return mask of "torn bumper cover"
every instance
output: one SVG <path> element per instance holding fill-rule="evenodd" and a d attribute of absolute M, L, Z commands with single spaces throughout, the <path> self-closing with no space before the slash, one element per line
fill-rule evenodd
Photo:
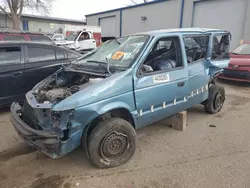
<path fill-rule="evenodd" d="M 21 117 L 22 116 L 21 111 L 21 106 L 17 103 L 13 103 L 11 106 L 11 120 L 14 127 L 18 134 L 30 145 L 36 148 L 52 158 L 57 158 L 64 155 L 69 152 L 68 147 L 69 149 L 69 145 L 68 141 L 62 141 L 60 140 L 60 136 L 55 133 L 42 130 L 38 130 L 34 129 L 23 121 Z"/>

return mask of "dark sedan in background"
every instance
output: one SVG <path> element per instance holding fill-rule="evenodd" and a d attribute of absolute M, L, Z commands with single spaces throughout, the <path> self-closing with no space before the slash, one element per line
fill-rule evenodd
<path fill-rule="evenodd" d="M 26 93 L 30 90 L 39 82 L 53 73 L 57 70 L 64 64 L 68 64 L 72 61 L 80 57 L 81 54 L 69 50 L 65 48 L 58 47 L 54 45 L 45 44 L 28 42 L 1 42 L 0 45 L 0 107 L 5 106 L 10 104 L 15 101 L 22 101 Z"/>
<path fill-rule="evenodd" d="M 5 31 L 0 30 L 0 42 L 4 41 L 8 42 L 12 41 L 17 42 L 26 42 L 24 41 L 31 42 L 43 43 L 50 44 L 55 44 L 52 40 L 52 39 L 45 35 L 46 34 L 31 32 L 24 32 L 9 30 L 9 29 Z"/>
<path fill-rule="evenodd" d="M 231 60 L 230 61 L 228 68 L 224 69 L 223 73 L 218 76 L 219 79 L 229 80 L 234 81 L 245 82 L 249 82 L 250 84 L 250 42 L 246 42 L 248 43 L 245 43 L 236 48 L 230 55 Z"/>

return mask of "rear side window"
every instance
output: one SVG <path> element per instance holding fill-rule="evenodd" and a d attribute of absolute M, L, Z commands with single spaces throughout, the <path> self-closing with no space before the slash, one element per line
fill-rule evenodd
<path fill-rule="evenodd" d="M 63 38 L 62 35 L 56 35 L 52 38 L 57 39 L 62 39 Z"/>
<path fill-rule="evenodd" d="M 45 61 L 56 60 L 55 51 L 51 49 L 42 48 L 32 47 L 28 47 L 28 59 L 29 63 L 36 62 Z"/>
<path fill-rule="evenodd" d="M 52 42 L 51 39 L 48 38 L 48 37 L 41 35 L 29 35 L 30 40 L 34 42 Z"/>
<path fill-rule="evenodd" d="M 76 59 L 80 57 L 80 55 L 76 55 L 78 54 L 68 52 L 68 58 L 71 59 Z"/>
<path fill-rule="evenodd" d="M 222 60 L 227 59 L 229 58 L 230 44 L 230 36 L 227 34 L 220 34 L 222 35 L 217 35 L 213 37 L 213 45 L 212 56 L 212 60 Z"/>
<path fill-rule="evenodd" d="M 67 54 L 61 51 L 56 51 L 56 59 L 58 60 L 62 59 L 60 60 L 64 59 L 67 59 Z"/>
<path fill-rule="evenodd" d="M 4 48 L 0 48 L 0 67 L 1 65 L 12 64 L 18 64 L 20 63 L 21 55 L 21 48 L 19 47 L 2 47 Z"/>
<path fill-rule="evenodd" d="M 207 55 L 209 40 L 209 36 L 189 36 L 191 37 L 186 37 L 183 39 L 185 47 L 186 52 L 187 62 L 190 63 L 198 61 L 204 59 Z"/>
<path fill-rule="evenodd" d="M 25 38 L 23 36 L 19 35 L 4 35 L 3 37 L 4 41 L 25 41 Z"/>

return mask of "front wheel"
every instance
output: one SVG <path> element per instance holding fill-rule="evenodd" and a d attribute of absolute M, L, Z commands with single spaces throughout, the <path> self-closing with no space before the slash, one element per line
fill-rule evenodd
<path fill-rule="evenodd" d="M 136 145 L 136 133 L 132 125 L 128 122 L 120 118 L 112 118 L 101 122 L 93 129 L 88 138 L 88 143 L 89 157 L 91 162 L 95 165 L 100 168 L 108 168 L 118 166 L 127 162 L 133 155 L 135 151 Z"/>
<path fill-rule="evenodd" d="M 222 109 L 225 99 L 225 92 L 224 88 L 219 86 L 215 84 L 213 84 L 209 89 L 209 95 L 207 101 L 205 101 L 204 108 L 207 113 L 214 114 L 218 113 Z"/>

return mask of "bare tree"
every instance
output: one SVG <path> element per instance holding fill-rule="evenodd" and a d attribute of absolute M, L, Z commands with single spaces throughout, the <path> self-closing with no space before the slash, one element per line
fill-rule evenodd
<path fill-rule="evenodd" d="M 38 11 L 43 14 L 49 14 L 52 6 L 52 2 L 55 0 L 0 0 L 0 11 L 4 12 L 12 21 L 13 23 L 13 29 L 21 30 L 20 29 L 20 22 L 21 16 L 23 12 L 23 9 L 26 8 L 33 11 L 34 10 Z"/>

